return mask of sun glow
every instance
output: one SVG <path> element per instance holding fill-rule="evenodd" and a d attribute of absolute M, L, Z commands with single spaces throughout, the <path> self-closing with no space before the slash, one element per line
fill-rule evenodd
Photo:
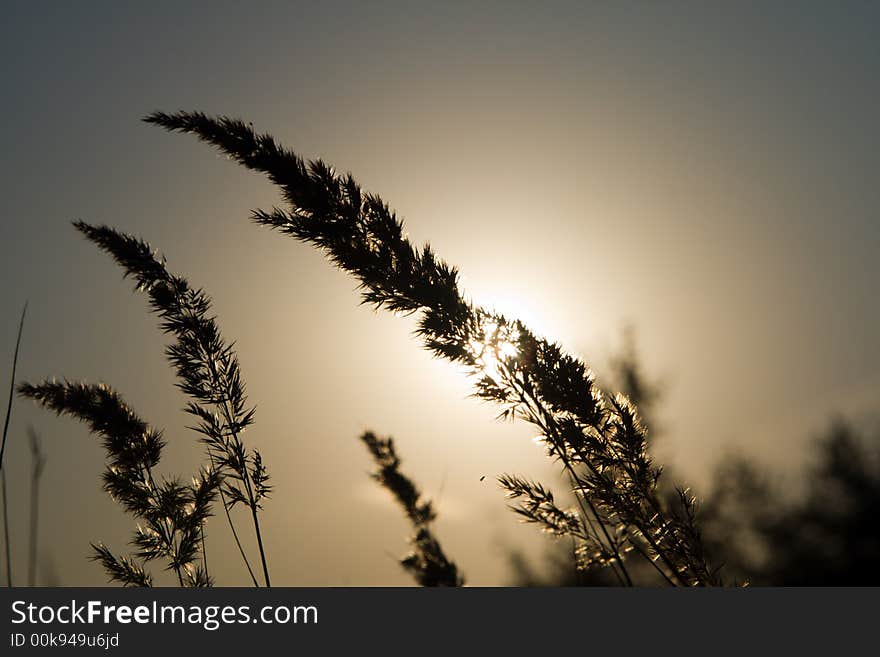
<path fill-rule="evenodd" d="M 544 297 L 541 304 L 534 301 L 542 298 L 538 291 L 531 295 L 531 290 L 505 292 L 496 290 L 486 290 L 486 294 L 480 294 L 481 290 L 474 290 L 474 299 L 479 301 L 482 306 L 506 317 L 511 320 L 518 320 L 528 329 L 537 336 L 546 337 L 553 336 L 557 340 L 562 320 L 555 300 Z M 503 282 L 498 284 L 498 288 L 507 287 Z"/>
<path fill-rule="evenodd" d="M 508 360 L 518 355 L 519 330 L 509 324 L 500 324 L 495 318 L 489 317 L 483 321 L 478 335 L 470 339 L 468 347 L 480 372 L 497 380 L 501 377 L 503 369 Z"/>

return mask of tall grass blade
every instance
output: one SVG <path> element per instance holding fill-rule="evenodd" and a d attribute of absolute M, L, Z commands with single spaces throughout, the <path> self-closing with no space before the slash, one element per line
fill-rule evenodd
<path fill-rule="evenodd" d="M 24 323 L 29 302 L 25 301 L 21 314 L 13 359 L 7 405 L 2 437 L 2 443 L 0 443 L 0 480 L 2 480 L 3 516 L 5 547 L 5 561 L 8 587 L 12 586 L 11 550 L 9 531 L 8 508 L 8 500 L 6 476 L 4 465 L 4 459 L 13 400 L 17 365 Z"/>

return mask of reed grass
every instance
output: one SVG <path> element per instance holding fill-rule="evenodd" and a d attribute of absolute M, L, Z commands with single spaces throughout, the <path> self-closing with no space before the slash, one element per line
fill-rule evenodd
<path fill-rule="evenodd" d="M 680 486 L 671 500 L 657 488 L 662 474 L 648 453 L 647 433 L 635 405 L 626 395 L 603 393 L 585 362 L 532 331 L 522 322 L 478 305 L 463 296 L 456 268 L 441 260 L 427 244 L 420 247 L 408 240 L 403 223 L 379 196 L 364 191 L 350 174 L 341 175 L 319 159 L 308 162 L 242 121 L 189 112 L 151 114 L 145 120 L 170 130 L 195 134 L 248 168 L 264 173 L 280 188 L 288 207 L 253 211 L 253 221 L 320 248 L 334 265 L 358 279 L 363 303 L 396 313 L 418 315 L 416 334 L 435 356 L 463 366 L 472 377 L 475 398 L 498 405 L 500 418 L 526 421 L 538 429 L 548 456 L 560 465 L 576 504 L 568 509 L 548 486 L 507 473 L 497 479 L 520 518 L 555 536 L 573 540 L 579 569 L 608 569 L 621 585 L 634 585 L 632 559 L 644 561 L 670 586 L 704 586 L 722 583 L 718 571 L 709 565 L 699 532 L 696 499 Z M 204 526 L 216 497 L 220 499 L 236 545 L 255 586 L 260 586 L 229 511 L 239 504 L 250 511 L 265 587 L 271 584 L 259 513 L 272 488 L 260 452 L 245 445 L 242 434 L 255 422 L 236 354 L 220 332 L 207 294 L 171 272 L 145 241 L 110 228 L 76 221 L 75 228 L 112 257 L 147 297 L 163 331 L 174 338 L 165 353 L 177 376 L 209 463 L 189 483 L 153 476 L 164 445 L 162 435 L 133 412 L 116 391 L 106 385 L 49 380 L 19 385 L 19 393 L 52 410 L 81 420 L 102 440 L 108 459 L 103 488 L 140 522 L 131 543 L 135 554 L 119 557 L 102 543 L 93 544 L 93 558 L 102 564 L 111 580 L 127 586 L 151 586 L 153 581 L 145 564 L 162 559 L 182 586 L 210 586 Z M 445 554 L 431 527 L 436 512 L 411 480 L 402 473 L 393 441 L 368 432 L 360 437 L 378 467 L 372 476 L 393 494 L 413 526 L 412 551 L 400 563 L 424 586 L 460 586 L 465 579 Z"/>
<path fill-rule="evenodd" d="M 266 175 L 279 187 L 288 207 L 253 211 L 252 221 L 320 248 L 334 265 L 358 279 L 364 303 L 399 314 L 419 314 L 417 334 L 433 355 L 464 366 L 473 377 L 475 397 L 500 405 L 500 417 L 524 420 L 538 429 L 549 457 L 559 463 L 577 500 L 576 509 L 561 509 L 546 488 L 520 477 L 505 474 L 498 481 L 512 499 L 519 500 L 519 514 L 557 535 L 570 536 L 577 544 L 578 565 L 582 568 L 610 568 L 622 585 L 634 584 L 626 562 L 634 555 L 648 563 L 670 585 L 699 586 L 720 584 L 719 572 L 709 566 L 698 529 L 696 500 L 682 487 L 677 488 L 676 503 L 671 505 L 657 492 L 662 469 L 654 464 L 647 450 L 647 432 L 628 397 L 601 392 L 588 365 L 556 344 L 535 335 L 524 323 L 471 303 L 461 292 L 457 270 L 437 257 L 429 245 L 418 247 L 409 240 L 402 222 L 379 196 L 365 192 L 350 174 L 340 174 L 321 160 L 307 161 L 242 121 L 195 112 L 155 113 L 144 119 L 167 130 L 193 134 L 246 167 Z"/>
<path fill-rule="evenodd" d="M 266 587 L 270 581 L 258 513 L 271 491 L 268 472 L 259 451 L 246 448 L 241 435 L 253 423 L 254 409 L 249 407 L 237 357 L 231 345 L 225 342 L 212 312 L 208 295 L 167 270 L 164 259 L 155 255 L 148 243 L 105 226 L 93 226 L 80 221 L 73 223 L 78 231 L 109 254 L 149 297 L 151 309 L 161 318 L 161 328 L 176 339 L 166 347 L 166 355 L 177 375 L 177 386 L 190 398 L 185 410 L 198 421 L 192 428 L 200 434 L 209 462 L 189 483 L 153 477 L 164 443 L 160 433 L 139 418 L 113 389 L 106 385 L 45 380 L 37 385 L 22 383 L 19 393 L 60 414 L 72 416 L 88 424 L 93 434 L 101 436 L 109 461 L 104 477 L 104 489 L 142 523 L 131 541 L 137 552 L 132 556 L 116 557 L 103 543 L 93 544 L 94 559 L 102 563 L 111 580 L 130 586 L 150 586 L 153 580 L 143 564 L 163 558 L 181 586 L 210 586 L 204 526 L 215 498 L 219 496 L 241 557 L 255 586 L 259 585 L 229 511 L 240 503 L 249 509 L 257 541 Z"/>
<path fill-rule="evenodd" d="M 392 438 L 379 438 L 372 432 L 366 432 L 359 437 L 370 453 L 377 467 L 371 475 L 373 479 L 390 492 L 403 510 L 415 532 L 410 540 L 413 550 L 400 560 L 402 567 L 413 576 L 422 587 L 455 587 L 464 585 L 464 578 L 453 561 L 448 559 L 430 526 L 437 517 L 431 502 L 423 498 L 421 492 L 411 479 L 400 471 L 400 461 Z"/>
<path fill-rule="evenodd" d="M 91 433 L 101 438 L 108 460 L 103 477 L 104 490 L 139 521 L 131 543 L 136 549 L 135 557 L 117 557 L 102 543 L 93 544 L 93 559 L 102 563 L 111 580 L 127 586 L 151 586 L 152 578 L 144 567 L 145 563 L 160 559 L 166 561 L 166 568 L 174 572 L 180 586 L 207 587 L 212 583 L 198 562 L 200 529 L 209 515 L 221 481 L 216 470 L 201 470 L 188 484 L 154 475 L 165 443 L 161 433 L 142 420 L 108 385 L 46 380 L 36 385 L 23 383 L 18 388 L 20 394 L 61 415 L 71 416 L 88 425 Z"/>
<path fill-rule="evenodd" d="M 202 290 L 193 288 L 187 280 L 168 271 L 164 259 L 155 255 L 150 245 L 138 238 L 121 233 L 107 226 L 93 226 L 78 220 L 74 225 L 85 237 L 110 254 L 128 276 L 136 280 L 136 288 L 149 296 L 151 310 L 161 318 L 161 329 L 177 340 L 166 348 L 166 356 L 177 374 L 178 386 L 191 400 L 184 409 L 198 421 L 192 428 L 200 434 L 212 468 L 223 476 L 220 493 L 228 523 L 240 553 L 254 585 L 258 583 L 229 512 L 238 504 L 246 506 L 250 513 L 256 537 L 265 585 L 271 585 L 259 517 L 261 505 L 271 492 L 268 472 L 261 455 L 256 449 L 248 450 L 242 438 L 243 432 L 254 423 L 255 409 L 249 406 L 237 357 L 232 346 L 224 340 L 216 320 L 211 314 L 211 298 Z"/>

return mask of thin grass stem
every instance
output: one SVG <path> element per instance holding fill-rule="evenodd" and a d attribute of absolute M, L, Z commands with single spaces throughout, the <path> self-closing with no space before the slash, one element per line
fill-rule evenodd
<path fill-rule="evenodd" d="M 5 560 L 7 580 L 7 587 L 11 588 L 13 586 L 12 577 L 11 559 L 10 540 L 8 518 L 7 489 L 6 473 L 5 469 L 0 469 L 0 489 L 2 489 L 3 503 L 3 520 L 4 530 L 5 552 Z"/>
<path fill-rule="evenodd" d="M 28 305 L 27 300 L 22 309 L 14 353 L 7 405 L 2 437 L 2 443 L 0 443 L 0 476 L 2 476 L 3 516 L 5 544 L 5 555 L 7 579 L 7 586 L 12 587 L 11 550 L 8 520 L 8 501 L 6 480 L 4 464 L 4 459 L 13 400 L 17 365 L 24 323 Z"/>

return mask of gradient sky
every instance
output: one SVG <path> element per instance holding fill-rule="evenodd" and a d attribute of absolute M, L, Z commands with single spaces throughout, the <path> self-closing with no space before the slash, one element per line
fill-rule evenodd
<path fill-rule="evenodd" d="M 646 369 L 667 382 L 658 455 L 685 480 L 705 487 L 713 464 L 736 449 L 788 472 L 809 457 L 809 441 L 835 413 L 864 418 L 880 398 L 880 309 L 875 298 L 880 272 L 880 141 L 876 120 L 880 113 L 880 7 L 875 3 L 411 3 L 150 3 L 148 8 L 106 3 L 5 3 L 0 38 L 3 219 L 0 229 L 0 346 L 11 355 L 20 306 L 31 301 L 18 379 L 55 375 L 109 382 L 144 416 L 167 432 L 166 472 L 188 476 L 200 460 L 154 319 L 109 258 L 78 237 L 68 223 L 76 217 L 140 234 L 167 255 L 170 268 L 209 290 L 227 337 L 234 339 L 258 418 L 246 440 L 262 449 L 277 487 L 266 507 L 268 552 L 275 583 L 299 585 L 408 584 L 393 558 L 404 552 L 407 529 L 398 511 L 365 475 L 371 465 L 356 438 L 366 428 L 395 435 L 407 469 L 440 504 L 439 537 L 474 585 L 508 582 L 507 546 L 539 554 L 547 540 L 515 522 L 492 479 L 503 471 L 553 479 L 528 426 L 494 423 L 495 409 L 467 398 L 470 385 L 455 369 L 428 356 L 410 335 L 414 322 L 360 308 L 353 280 L 335 270 L 312 248 L 250 225 L 248 211 L 280 202 L 272 185 L 185 136 L 169 135 L 138 121 L 149 110 L 195 109 L 244 117 L 307 157 L 320 156 L 379 194 L 407 219 L 410 234 L 459 267 L 471 298 L 522 318 L 585 358 L 601 375 L 626 323 L 636 326 Z M 85 559 L 89 541 L 101 539 L 122 552 L 133 522 L 99 490 L 104 455 L 84 428 L 19 401 L 14 409 L 8 454 L 17 579 L 24 576 L 28 469 L 27 424 L 41 432 L 49 460 L 45 474 L 43 548 L 62 584 L 101 584 L 104 573 Z M 212 570 L 222 584 L 246 584 L 223 522 L 212 521 Z"/>

